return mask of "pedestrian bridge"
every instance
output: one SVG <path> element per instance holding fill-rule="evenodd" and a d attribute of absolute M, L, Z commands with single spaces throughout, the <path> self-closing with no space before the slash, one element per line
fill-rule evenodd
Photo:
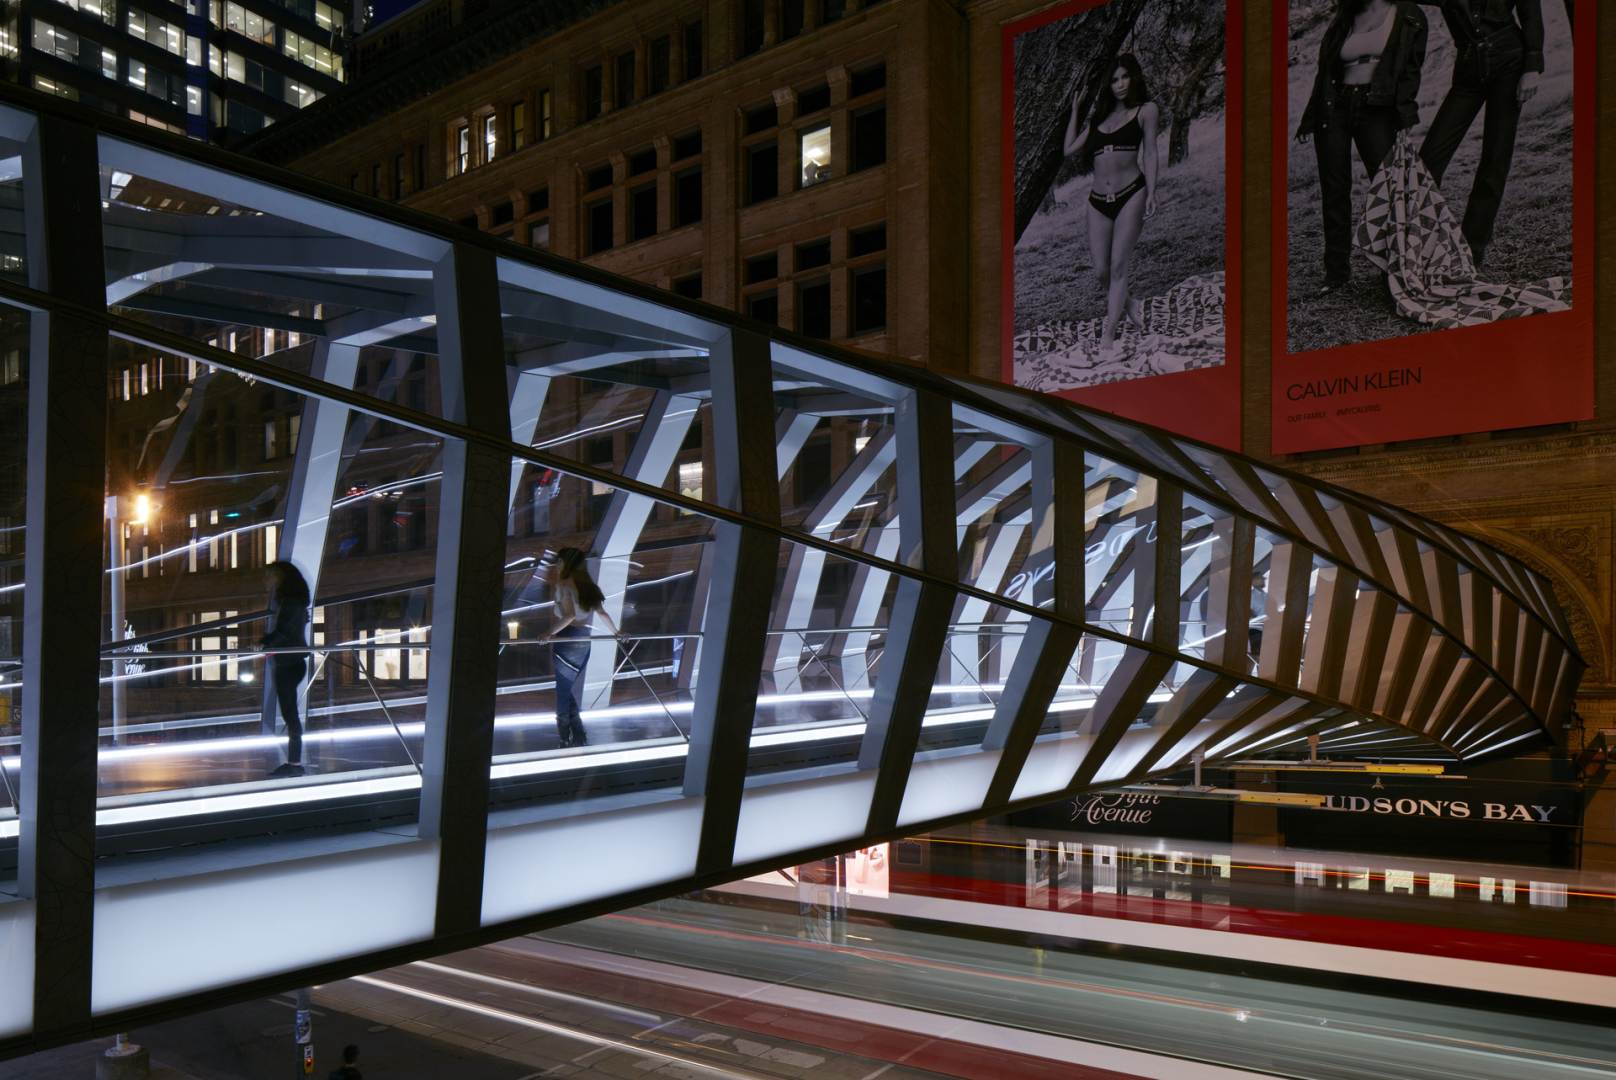
<path fill-rule="evenodd" d="M 1583 667 L 1546 580 L 1490 546 L 1419 516 L 1211 447 L 1051 399 L 854 353 L 48 98 L 0 88 L 0 486 L 0 755 L 0 1052 L 15 1053 L 149 1018 L 424 957 L 752 872 L 1084 790 L 1179 772 L 1197 763 L 1306 754 L 1407 762 L 1464 762 L 1558 739 Z M 263 715 L 264 563 L 295 561 L 315 587 L 315 674 L 304 687 L 309 775 L 271 780 L 285 737 Z M 563 544 L 586 549 L 622 637 L 595 640 L 583 687 L 586 748 L 556 741 L 544 567 Z"/>

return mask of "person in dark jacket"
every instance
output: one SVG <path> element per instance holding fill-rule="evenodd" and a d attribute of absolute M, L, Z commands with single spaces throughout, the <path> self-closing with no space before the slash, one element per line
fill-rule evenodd
<path fill-rule="evenodd" d="M 311 594 L 307 581 L 294 564 L 278 560 L 265 568 L 269 583 L 269 629 L 262 642 L 264 648 L 282 648 L 308 645 L 307 628 L 310 617 Z M 270 772 L 272 777 L 298 776 L 305 774 L 302 762 L 302 733 L 298 703 L 299 693 L 306 670 L 306 653 L 274 653 L 267 662 L 274 689 L 274 698 L 287 731 L 287 762 Z"/>
<path fill-rule="evenodd" d="M 1490 240 L 1512 160 L 1521 108 L 1535 95 L 1544 66 L 1544 32 L 1540 0 L 1417 0 L 1422 4 L 1439 8 L 1458 51 L 1449 88 L 1422 143 L 1419 154 L 1439 186 L 1446 169 L 1479 113 L 1484 113 L 1481 155 L 1463 218 L 1461 229 L 1478 269 Z"/>
<path fill-rule="evenodd" d="M 1417 98 L 1428 40 L 1428 21 L 1415 3 L 1383 0 L 1341 0 L 1322 40 L 1313 89 L 1295 136 L 1298 143 L 1314 142 L 1320 180 L 1324 241 L 1324 283 L 1317 295 L 1327 294 L 1349 283 L 1352 242 L 1352 182 L 1351 155 L 1354 145 L 1367 174 L 1374 175 L 1400 131 L 1418 123 Z"/>

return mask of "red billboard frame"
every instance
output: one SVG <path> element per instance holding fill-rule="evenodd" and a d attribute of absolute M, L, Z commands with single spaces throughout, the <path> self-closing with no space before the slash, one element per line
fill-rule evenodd
<path fill-rule="evenodd" d="M 1288 173 L 1292 134 L 1289 128 L 1288 1 L 1275 0 L 1273 30 L 1272 280 L 1271 451 L 1282 454 L 1583 420 L 1594 417 L 1594 168 L 1597 110 L 1595 6 L 1583 5 L 1584 24 L 1573 30 L 1572 307 L 1569 311 L 1539 314 L 1461 329 L 1427 331 L 1403 337 L 1292 354 L 1288 347 Z M 1543 379 L 1543 365 L 1532 358 L 1554 358 L 1554 379 Z"/>
<path fill-rule="evenodd" d="M 1056 392 L 1056 396 L 1238 451 L 1241 447 L 1241 191 L 1243 172 L 1243 2 L 1228 0 L 1225 6 L 1225 352 L 1222 366 Z M 1053 8 L 1004 25 L 1001 34 L 1001 379 L 1014 385 L 1014 38 L 1025 32 L 1105 4 L 1111 0 L 1070 0 Z"/>

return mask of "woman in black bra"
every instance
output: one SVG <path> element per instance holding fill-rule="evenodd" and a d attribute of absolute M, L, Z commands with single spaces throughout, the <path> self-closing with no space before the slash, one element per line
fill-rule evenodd
<path fill-rule="evenodd" d="M 1150 100 L 1143 72 L 1134 56 L 1118 55 L 1109 84 L 1101 91 L 1088 124 L 1079 129 L 1080 90 L 1074 97 L 1064 145 L 1065 154 L 1079 153 L 1080 171 L 1093 173 L 1087 229 L 1093 264 L 1107 293 L 1107 311 L 1102 325 L 1101 350 L 1110 350 L 1114 344 L 1117 326 L 1125 313 L 1139 327 L 1142 322 L 1142 304 L 1129 296 L 1128 267 L 1145 220 L 1154 215 L 1158 160 L 1156 144 L 1160 109 Z"/>

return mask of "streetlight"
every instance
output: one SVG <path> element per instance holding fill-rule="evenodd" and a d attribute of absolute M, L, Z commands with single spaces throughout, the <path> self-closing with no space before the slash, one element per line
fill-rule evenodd
<path fill-rule="evenodd" d="M 111 495 L 106 498 L 106 512 L 109 524 L 109 598 L 111 639 L 116 650 L 131 635 L 126 621 L 125 578 L 127 559 L 125 528 L 129 525 L 149 526 L 155 508 L 148 493 L 138 492 L 127 496 Z M 126 740 L 125 730 L 127 711 L 125 676 L 127 671 L 126 660 L 122 652 L 115 652 L 112 661 L 112 714 L 114 743 L 121 744 Z"/>

